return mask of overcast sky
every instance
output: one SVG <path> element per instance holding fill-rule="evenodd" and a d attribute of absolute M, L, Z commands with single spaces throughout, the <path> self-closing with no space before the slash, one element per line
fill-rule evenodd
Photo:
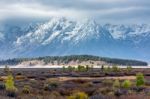
<path fill-rule="evenodd" d="M 36 19 L 47 19 L 51 17 L 66 17 L 78 19 L 87 18 L 91 18 L 101 23 L 116 23 L 114 24 L 123 23 L 134 23 L 132 24 L 139 23 L 150 23 L 150 0 L 0 0 L 0 21 L 2 21 L 12 19 L 22 19 L 22 18 L 27 20 Z"/>

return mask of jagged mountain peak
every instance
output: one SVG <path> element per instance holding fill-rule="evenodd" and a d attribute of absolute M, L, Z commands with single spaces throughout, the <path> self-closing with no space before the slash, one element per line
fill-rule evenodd
<path fill-rule="evenodd" d="M 32 31 L 18 38 L 15 44 L 19 46 L 27 42 L 28 40 L 29 44 L 35 45 L 33 44 L 38 44 L 40 43 L 44 45 L 50 44 L 54 39 L 56 39 L 60 38 L 61 40 L 61 42 L 63 42 L 67 40 L 71 40 L 75 42 L 76 43 L 85 38 L 89 39 L 89 36 L 98 36 L 99 34 L 99 27 L 97 23 L 96 25 L 96 22 L 92 20 L 86 19 L 87 20 L 78 21 L 74 21 L 68 20 L 65 18 L 52 18 L 51 20 L 41 25 L 39 25 L 35 31 Z"/>

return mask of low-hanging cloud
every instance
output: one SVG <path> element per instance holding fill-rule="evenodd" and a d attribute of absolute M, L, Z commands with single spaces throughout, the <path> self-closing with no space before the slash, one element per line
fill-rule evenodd
<path fill-rule="evenodd" d="M 133 23 L 136 21 L 132 22 L 127 20 L 136 20 L 137 23 L 149 23 L 150 21 L 149 17 L 150 15 L 150 9 L 149 4 L 150 6 L 150 1 L 146 0 L 120 0 L 1 0 L 0 3 L 0 21 L 2 20 L 6 20 L 10 18 L 20 17 L 21 18 L 27 18 L 25 19 L 32 18 L 41 18 L 58 17 L 62 17 L 79 18 L 83 18 L 87 17 L 94 18 L 96 21 L 104 23 L 106 22 L 115 23 Z M 117 18 L 117 22 L 116 20 Z"/>

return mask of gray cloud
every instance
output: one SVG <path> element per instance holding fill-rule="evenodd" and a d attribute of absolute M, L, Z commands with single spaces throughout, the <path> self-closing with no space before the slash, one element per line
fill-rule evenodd
<path fill-rule="evenodd" d="M 0 21 L 2 20 L 6 20 L 9 18 L 14 18 L 16 17 L 29 19 L 30 18 L 40 18 L 38 19 L 45 18 L 49 18 L 53 16 L 61 17 L 61 16 L 73 18 L 80 18 L 89 17 L 93 18 L 99 22 L 106 23 L 104 22 L 117 23 L 134 23 L 134 22 L 141 23 L 149 23 L 150 21 L 149 16 L 150 18 L 150 9 L 149 4 L 150 6 L 150 1 L 146 0 L 99 0 L 1 0 L 0 3 Z M 131 20 L 135 20 L 133 22 Z"/>

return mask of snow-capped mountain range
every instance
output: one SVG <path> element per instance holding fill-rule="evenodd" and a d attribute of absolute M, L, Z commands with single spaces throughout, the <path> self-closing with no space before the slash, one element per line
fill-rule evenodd
<path fill-rule="evenodd" d="M 75 21 L 70 19 L 62 18 L 53 18 L 48 21 L 48 22 L 29 25 L 25 27 L 19 26 L 5 26 L 2 28 L 0 28 L 0 57 L 2 58 L 21 57 L 33 57 L 40 56 L 59 55 L 82 54 L 96 55 L 100 56 L 111 57 L 121 58 L 136 59 L 140 59 L 148 61 L 150 61 L 150 25 L 146 24 L 137 25 L 118 25 L 106 24 L 102 25 L 95 22 L 94 20 L 88 19 L 83 20 L 79 21 Z"/>

